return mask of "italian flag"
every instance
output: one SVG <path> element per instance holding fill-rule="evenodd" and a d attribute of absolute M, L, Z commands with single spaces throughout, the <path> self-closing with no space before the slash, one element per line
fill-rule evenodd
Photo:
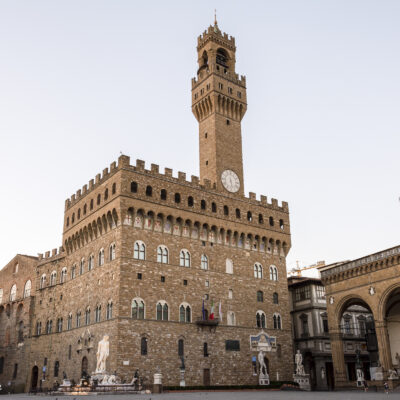
<path fill-rule="evenodd" d="M 212 299 L 211 304 L 211 309 L 209 319 L 212 320 L 214 319 L 214 302 Z"/>

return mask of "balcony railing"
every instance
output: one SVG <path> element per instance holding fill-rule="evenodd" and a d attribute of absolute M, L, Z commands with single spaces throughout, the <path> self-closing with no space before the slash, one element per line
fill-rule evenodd
<path fill-rule="evenodd" d="M 208 326 L 216 326 L 220 323 L 219 318 L 209 319 L 203 319 L 203 317 L 199 317 L 196 319 L 196 323 L 197 325 Z"/>

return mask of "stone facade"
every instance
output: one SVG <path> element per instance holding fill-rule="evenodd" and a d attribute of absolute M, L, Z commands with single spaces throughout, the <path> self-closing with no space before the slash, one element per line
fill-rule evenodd
<path fill-rule="evenodd" d="M 382 384 L 387 378 L 394 387 L 398 384 L 398 374 L 400 370 L 400 343 L 399 339 L 400 305 L 400 247 L 395 247 L 354 260 L 323 267 L 320 268 L 322 281 L 326 288 L 328 316 L 336 385 L 340 387 L 345 387 L 354 385 L 348 374 L 348 361 L 343 341 L 346 337 L 346 329 L 343 329 L 343 321 L 349 308 L 356 306 L 369 310 L 373 317 L 372 321 L 367 322 L 366 330 L 367 336 L 366 345 L 369 359 L 370 379 L 374 379 L 374 384 Z M 351 333 L 350 329 L 347 333 Z"/>
<path fill-rule="evenodd" d="M 244 197 L 241 146 L 240 121 L 246 109 L 244 79 L 240 78 L 242 95 L 235 104 L 232 99 L 238 92 L 229 90 L 234 76 L 235 42 L 214 25 L 199 40 L 199 55 L 206 43 L 214 43 L 205 68 L 200 68 L 195 82 L 200 82 L 203 77 L 224 85 L 218 89 L 208 88 L 214 100 L 201 106 L 194 103 L 193 110 L 200 123 L 200 146 L 201 162 L 208 160 L 208 170 L 200 167 L 200 178 L 192 176 L 189 182 L 181 171 L 176 178 L 168 167 L 162 174 L 154 163 L 148 170 L 140 159 L 132 166 L 129 157 L 123 155 L 66 201 L 62 244 L 62 249 L 35 258 L 29 273 L 36 278 L 32 287 L 29 339 L 29 357 L 25 358 L 26 371 L 18 375 L 27 390 L 41 386 L 45 388 L 62 381 L 62 372 L 77 382 L 84 370 L 91 375 L 95 369 L 97 344 L 106 333 L 110 338 L 110 356 L 107 361 L 107 370 L 115 373 L 125 381 L 130 381 L 137 368 L 145 384 L 151 384 L 154 372 L 162 371 L 164 385 L 179 385 L 182 355 L 184 359 L 186 385 L 257 384 L 258 380 L 250 344 L 250 335 L 256 335 L 262 330 L 276 339 L 277 345 L 266 354 L 271 380 L 291 380 L 293 369 L 290 313 L 286 274 L 286 257 L 291 245 L 288 204 L 261 196 L 258 200 L 253 192 Z M 221 183 L 221 173 L 228 168 L 239 178 L 239 188 L 235 191 Z M 229 73 L 217 70 L 216 55 L 220 46 L 228 55 Z M 11 275 L 4 269 L 1 287 L 11 287 Z M 235 130 L 234 141 L 223 145 L 233 125 Z M 206 132 L 215 144 L 210 146 L 201 139 Z M 1 307 L 1 319 L 8 304 L 6 292 Z M 206 111 L 211 125 L 204 132 L 203 125 Z M 225 101 L 217 99 L 224 87 L 227 92 Z M 18 354 L 6 353 L 7 359 L 18 360 Z M 257 318 L 257 312 L 265 314 L 263 325 Z M 225 111 L 217 106 L 219 100 L 226 105 Z M 3 372 L 0 376 L 0 384 L 7 381 Z M 222 121 L 218 122 L 220 113 L 225 113 Z M 211 318 L 213 304 L 215 319 Z M 194 93 L 199 88 L 193 83 Z M 0 356 L 5 352 L 1 345 Z"/>

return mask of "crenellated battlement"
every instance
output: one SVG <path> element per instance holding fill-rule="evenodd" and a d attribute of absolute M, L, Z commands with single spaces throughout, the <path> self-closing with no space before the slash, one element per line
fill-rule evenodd
<path fill-rule="evenodd" d="M 192 175 L 189 181 L 185 172 L 178 171 L 177 178 L 173 176 L 173 169 L 168 167 L 164 168 L 164 173 L 161 173 L 159 165 L 152 163 L 150 169 L 146 169 L 145 161 L 137 159 L 135 165 L 130 165 L 130 157 L 122 154 L 118 159 L 118 164 L 115 162 L 111 163 L 109 171 L 106 167 L 101 174 L 97 174 L 95 178 L 90 180 L 88 185 L 85 185 L 69 198 L 65 202 L 66 210 L 71 207 L 102 184 L 119 170 L 123 169 L 138 173 L 144 174 L 148 176 L 191 187 L 195 189 L 204 190 L 211 192 L 216 195 L 221 195 L 221 193 L 216 191 L 216 185 L 205 179 L 201 185 L 199 177 Z M 279 206 L 278 200 L 273 198 L 268 202 L 267 196 L 261 195 L 258 200 L 256 193 L 250 192 L 248 197 L 243 196 L 242 200 L 248 201 L 252 204 L 285 212 L 289 212 L 288 203 L 284 201 Z M 228 195 L 224 194 L 225 197 L 231 197 Z M 234 199 L 238 200 L 236 195 Z"/>
<path fill-rule="evenodd" d="M 210 40 L 219 41 L 225 46 L 231 49 L 231 50 L 235 50 L 235 38 L 220 30 L 217 25 L 212 26 L 210 25 L 207 30 L 206 30 L 198 37 L 197 42 L 198 44 L 197 49 L 199 50 Z"/>
<path fill-rule="evenodd" d="M 51 251 L 47 251 L 44 253 L 38 253 L 38 259 L 39 263 L 44 262 L 52 261 L 64 256 L 65 256 L 64 251 L 64 249 L 61 245 L 58 249 L 56 248 L 52 249 Z"/>

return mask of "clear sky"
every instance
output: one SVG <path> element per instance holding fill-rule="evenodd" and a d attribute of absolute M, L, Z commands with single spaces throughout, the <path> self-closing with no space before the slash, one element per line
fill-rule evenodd
<path fill-rule="evenodd" d="M 58 0 L 0 0 L 0 159 L 1 181 L 0 214 L 0 266 L 4 265 L 17 253 L 34 255 L 61 245 L 64 201 L 123 153 L 161 166 L 198 175 L 198 126 L 191 112 L 191 79 L 197 72 L 196 39 L 213 20 L 213 8 L 217 8 L 219 27 L 237 39 L 237 72 L 247 76 L 248 111 L 242 123 L 245 190 L 290 202 L 292 245 L 288 258 L 288 267 L 311 264 L 318 260 L 334 261 L 355 258 L 399 244 L 400 220 L 399 154 L 400 138 L 400 0 L 375 0 L 210 1 Z"/>

